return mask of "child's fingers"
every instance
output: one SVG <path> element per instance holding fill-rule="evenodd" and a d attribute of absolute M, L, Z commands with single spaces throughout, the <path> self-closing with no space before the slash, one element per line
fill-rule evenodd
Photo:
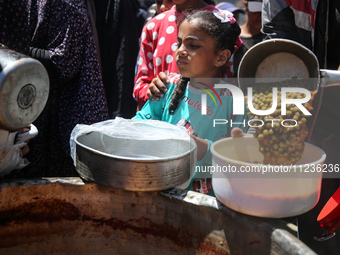
<path fill-rule="evenodd" d="M 148 94 L 149 98 L 156 99 L 156 100 L 160 98 L 160 97 L 164 97 L 166 92 L 167 92 L 167 88 L 163 82 L 159 77 L 153 79 L 149 86 L 149 88 L 147 92 L 147 96 Z"/>
<path fill-rule="evenodd" d="M 154 79 L 154 83 L 160 91 L 161 92 L 163 93 L 163 97 L 164 95 L 167 91 L 166 83 L 167 84 L 171 83 L 170 82 L 170 81 L 166 74 L 162 72 L 160 73 L 159 73 L 158 77 Z"/>
<path fill-rule="evenodd" d="M 159 79 L 166 84 L 169 84 L 170 82 L 170 80 L 164 72 L 160 72 L 158 75 Z"/>
<path fill-rule="evenodd" d="M 159 98 L 159 96 L 158 96 L 152 92 L 150 88 L 147 90 L 147 95 L 149 98 L 150 99 L 158 100 Z"/>
<path fill-rule="evenodd" d="M 164 97 L 164 95 L 157 86 L 157 85 L 153 83 L 149 85 L 149 89 L 148 89 L 147 93 L 149 97 L 150 98 L 155 99 L 159 99 L 159 97 Z"/>

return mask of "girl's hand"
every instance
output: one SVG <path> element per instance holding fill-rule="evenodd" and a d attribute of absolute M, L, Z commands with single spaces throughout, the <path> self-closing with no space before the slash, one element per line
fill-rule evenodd
<path fill-rule="evenodd" d="M 149 85 L 149 87 L 147 91 L 147 95 L 149 98 L 150 99 L 158 100 L 161 98 L 159 97 L 164 97 L 166 92 L 167 92 L 167 87 L 164 85 L 170 83 L 170 81 L 167 76 L 164 72 L 160 72 L 157 77 L 152 80 L 152 81 Z"/>

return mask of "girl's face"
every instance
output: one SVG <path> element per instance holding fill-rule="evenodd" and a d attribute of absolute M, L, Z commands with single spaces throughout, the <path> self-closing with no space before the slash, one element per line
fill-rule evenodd
<path fill-rule="evenodd" d="M 230 56 L 230 50 L 225 50 L 217 52 L 215 46 L 215 40 L 210 35 L 199 29 L 196 20 L 191 20 L 189 24 L 185 19 L 180 26 L 177 39 L 178 45 L 176 52 L 176 62 L 182 76 L 188 78 L 218 78 L 219 76 L 220 67 L 225 64 Z"/>
<path fill-rule="evenodd" d="M 171 8 L 175 3 L 174 4 L 173 0 L 156 0 L 156 10 L 157 14 L 159 14 L 163 12 L 171 9 Z"/>

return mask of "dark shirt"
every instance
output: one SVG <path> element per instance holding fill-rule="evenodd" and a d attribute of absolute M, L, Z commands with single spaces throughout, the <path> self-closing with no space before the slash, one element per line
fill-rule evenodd
<path fill-rule="evenodd" d="M 340 87 L 328 87 L 321 90 L 317 93 L 322 93 L 322 102 L 315 126 L 313 132 L 313 141 L 319 145 L 321 145 L 323 140 L 328 137 L 332 137 L 332 142 L 336 142 L 340 143 L 340 113 L 339 109 L 340 95 Z M 335 0 L 331 0 L 329 8 L 329 18 L 327 52 L 327 57 L 324 65 L 326 69 L 337 70 L 340 63 L 340 1 Z M 316 36 L 322 36 L 322 34 L 316 31 Z M 315 39 L 318 41 L 318 38 Z"/>
<path fill-rule="evenodd" d="M 33 124 L 38 128 L 39 134 L 29 142 L 30 152 L 27 157 L 31 164 L 18 173 L 13 173 L 14 178 L 60 176 L 77 176 L 70 154 L 70 135 L 73 128 L 78 124 L 90 124 L 108 119 L 107 103 L 104 91 L 94 39 L 84 0 L 61 0 L 55 1 L 47 0 L 21 0 L 19 1 L 0 1 L 0 41 L 12 49 L 25 54 L 29 54 L 43 63 L 48 72 L 50 80 L 50 92 L 48 101 L 43 111 Z"/>
<path fill-rule="evenodd" d="M 255 35 L 251 37 L 241 37 L 241 38 L 246 49 L 247 50 L 256 44 L 262 41 L 263 39 L 263 34 L 261 33 L 256 35 Z"/>

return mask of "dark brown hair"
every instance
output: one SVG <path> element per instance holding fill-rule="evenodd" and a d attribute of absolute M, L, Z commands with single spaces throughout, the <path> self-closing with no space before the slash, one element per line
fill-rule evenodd
<path fill-rule="evenodd" d="M 194 20 L 198 23 L 199 29 L 205 32 L 215 40 L 216 44 L 215 43 L 216 52 L 227 49 L 232 53 L 234 52 L 235 46 L 236 41 L 241 31 L 239 26 L 236 22 L 232 24 L 229 22 L 222 23 L 212 12 L 208 11 L 199 11 L 187 17 L 185 21 L 190 22 Z M 172 100 L 169 106 L 169 114 L 173 115 L 178 106 L 180 100 L 183 96 L 185 92 L 188 83 L 190 79 L 188 78 L 182 77 L 176 87 L 172 96 Z"/>
<path fill-rule="evenodd" d="M 205 0 L 203 1 L 210 5 L 216 5 L 216 1 L 214 0 Z"/>

